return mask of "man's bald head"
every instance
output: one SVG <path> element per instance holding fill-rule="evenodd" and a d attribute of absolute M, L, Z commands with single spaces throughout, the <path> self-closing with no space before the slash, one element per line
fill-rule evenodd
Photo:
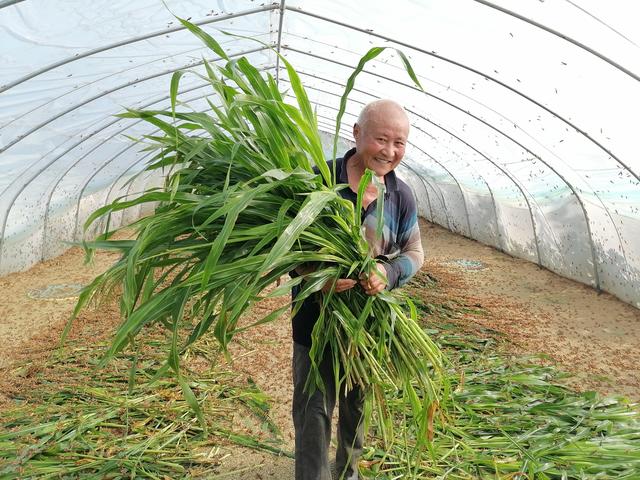
<path fill-rule="evenodd" d="M 382 118 L 392 116 L 396 118 L 404 118 L 408 126 L 409 124 L 408 117 L 403 107 L 398 103 L 392 100 L 386 99 L 381 99 L 368 103 L 362 110 L 358 118 L 357 123 L 361 128 L 365 128 L 368 121 Z"/>
<path fill-rule="evenodd" d="M 352 168 L 358 167 L 364 172 L 367 168 L 373 171 L 378 177 L 382 177 L 394 169 L 403 158 L 409 132 L 409 119 L 404 109 L 397 102 L 387 99 L 374 101 L 365 106 L 362 111 L 357 122 L 354 126 L 353 133 L 356 144 L 356 152 L 353 156 Z"/>

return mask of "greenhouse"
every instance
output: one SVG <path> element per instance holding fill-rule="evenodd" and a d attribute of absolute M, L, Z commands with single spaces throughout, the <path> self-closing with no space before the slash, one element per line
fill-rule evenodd
<path fill-rule="evenodd" d="M 294 478 L 294 458 L 299 441 L 291 419 L 291 288 L 301 296 L 293 306 L 319 298 L 326 329 L 313 329 L 312 374 L 328 346 L 339 390 L 356 385 L 366 391 L 363 448 L 350 474 L 333 472 L 334 478 L 450 478 L 535 479 L 640 478 L 640 301 L 640 157 L 635 146 L 640 108 L 640 4 L 620 1 L 570 0 L 278 1 L 139 0 L 135 2 L 0 0 L 0 284 L 2 289 L 0 333 L 7 347 L 0 363 L 0 478 Z M 377 219 L 376 238 L 385 235 L 389 181 L 370 169 L 351 184 L 353 203 L 345 202 L 336 160 L 354 147 L 360 156 L 366 107 L 381 99 L 393 100 L 408 118 L 408 135 L 395 174 L 409 189 L 416 206 L 425 261 L 408 284 L 374 253 L 364 228 L 369 204 Z M 362 282 L 381 277 L 384 291 L 371 293 Z M 343 292 L 336 286 L 343 278 L 353 278 L 353 291 Z M 334 430 L 330 451 L 342 448 Z"/>

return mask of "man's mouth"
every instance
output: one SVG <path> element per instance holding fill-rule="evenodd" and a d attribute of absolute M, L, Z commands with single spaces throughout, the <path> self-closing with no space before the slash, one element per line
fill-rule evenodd
<path fill-rule="evenodd" d="M 374 157 L 374 159 L 378 162 L 386 164 L 388 164 L 393 163 L 389 160 L 387 160 L 382 158 Z"/>

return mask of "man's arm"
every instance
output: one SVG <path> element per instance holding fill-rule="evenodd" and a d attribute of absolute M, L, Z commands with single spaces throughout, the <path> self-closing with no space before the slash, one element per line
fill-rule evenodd
<path fill-rule="evenodd" d="M 400 216 L 398 226 L 399 230 L 397 240 L 398 248 L 397 252 L 391 252 L 384 264 L 386 272 L 388 287 L 389 290 L 402 286 L 420 269 L 424 261 L 424 255 L 418 222 L 417 209 L 413 196 L 408 190 L 403 191 L 402 203 L 400 209 Z"/>
<path fill-rule="evenodd" d="M 389 260 L 388 263 L 383 264 L 385 268 L 386 272 L 389 290 L 399 287 L 405 284 L 409 279 L 415 275 L 422 265 L 424 260 L 424 254 L 421 241 L 419 228 L 416 221 L 414 228 L 406 235 L 407 239 L 401 248 L 401 251 L 399 255 Z"/>

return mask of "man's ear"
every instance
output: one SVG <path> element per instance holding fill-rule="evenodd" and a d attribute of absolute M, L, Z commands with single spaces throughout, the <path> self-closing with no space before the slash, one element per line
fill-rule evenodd
<path fill-rule="evenodd" d="M 353 136 L 356 141 L 361 131 L 360 127 L 358 123 L 355 123 L 353 127 Z"/>

